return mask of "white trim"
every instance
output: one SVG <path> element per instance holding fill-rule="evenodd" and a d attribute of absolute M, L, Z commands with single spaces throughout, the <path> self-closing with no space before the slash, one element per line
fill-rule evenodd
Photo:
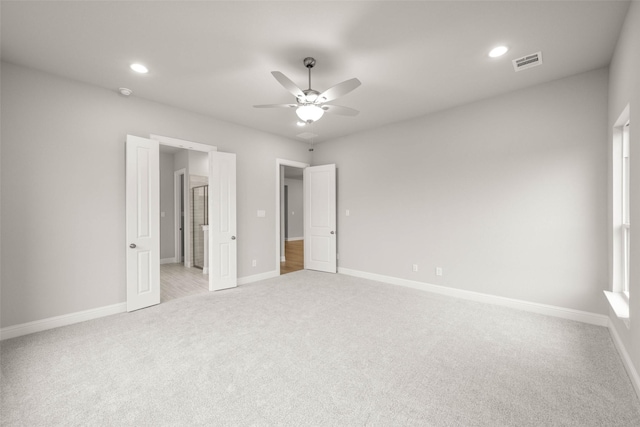
<path fill-rule="evenodd" d="M 126 302 L 116 304 L 97 308 L 44 319 L 7 327 L 0 329 L 0 340 L 3 340 L 60 327 L 69 325 L 107 316 L 126 312 L 127 306 Z"/>
<path fill-rule="evenodd" d="M 280 202 L 281 204 L 280 191 L 281 180 L 280 173 L 280 166 L 287 166 L 304 169 L 310 164 L 301 162 L 277 158 L 276 161 L 276 183 L 275 192 L 276 196 L 275 205 L 275 214 L 276 230 L 275 234 L 276 248 L 275 254 L 276 273 L 280 274 L 280 258 L 285 256 L 281 253 L 281 216 L 280 218 L 281 211 Z"/>
<path fill-rule="evenodd" d="M 283 254 L 283 256 L 281 256 L 280 261 L 282 262 L 286 262 L 286 258 Z"/>
<path fill-rule="evenodd" d="M 279 269 L 271 271 L 254 275 L 242 277 L 237 280 L 238 285 L 242 285 L 251 283 L 272 278 L 280 276 Z"/>
<path fill-rule="evenodd" d="M 612 321 L 609 321 L 608 328 L 612 337 L 615 346 L 622 360 L 629 377 L 637 395 L 640 399 L 640 376 L 635 368 L 631 358 L 626 349 Z"/>
<path fill-rule="evenodd" d="M 297 241 L 304 240 L 304 237 L 289 237 L 291 238 L 287 238 L 284 240 L 289 241 Z"/>
<path fill-rule="evenodd" d="M 342 274 L 369 279 L 395 285 L 410 287 L 416 289 L 473 301 L 493 304 L 545 315 L 567 319 L 605 327 L 609 325 L 609 318 L 605 315 L 549 305 L 537 303 L 480 293 L 421 282 L 364 272 L 340 267 L 337 271 Z"/>
<path fill-rule="evenodd" d="M 629 328 L 629 304 L 628 297 L 624 293 L 620 292 L 611 292 L 605 290 L 604 293 L 608 301 L 616 316 L 626 322 L 627 328 Z"/>
<path fill-rule="evenodd" d="M 161 265 L 166 264 L 178 263 L 179 262 L 175 259 L 177 258 L 163 258 L 165 259 L 160 259 L 160 263 Z"/>
<path fill-rule="evenodd" d="M 162 145 L 171 146 L 177 148 L 204 152 L 217 151 L 217 147 L 205 144 L 174 138 L 150 134 L 150 139 L 158 141 Z"/>

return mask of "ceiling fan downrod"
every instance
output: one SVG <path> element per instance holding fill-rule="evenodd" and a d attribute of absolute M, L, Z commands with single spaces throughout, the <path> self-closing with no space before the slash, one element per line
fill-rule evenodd
<path fill-rule="evenodd" d="M 308 89 L 311 90 L 311 69 L 315 66 L 316 62 L 316 60 L 312 57 L 305 57 L 303 61 L 304 66 L 308 68 L 308 80 L 309 82 Z"/>
<path fill-rule="evenodd" d="M 308 69 L 308 89 L 303 90 L 305 97 L 297 100 L 303 105 L 314 104 L 316 101 L 320 93 L 316 91 L 311 88 L 311 70 L 316 64 L 316 60 L 312 57 L 306 57 L 303 61 L 304 66 Z"/>

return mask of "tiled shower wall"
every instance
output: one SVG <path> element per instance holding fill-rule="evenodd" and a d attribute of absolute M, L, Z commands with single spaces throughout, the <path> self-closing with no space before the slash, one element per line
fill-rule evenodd
<path fill-rule="evenodd" d="M 205 187 L 208 183 L 208 178 L 204 176 L 190 175 L 189 186 L 190 189 L 189 194 L 191 206 L 191 232 L 192 248 L 191 253 L 192 261 L 192 265 L 199 268 L 203 268 L 204 264 L 204 236 L 202 227 L 205 223 Z"/>

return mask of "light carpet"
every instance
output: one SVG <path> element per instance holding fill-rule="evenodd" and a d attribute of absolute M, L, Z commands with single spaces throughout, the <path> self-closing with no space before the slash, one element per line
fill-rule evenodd
<path fill-rule="evenodd" d="M 453 298 L 346 276 L 303 271 L 229 290 L 183 298 L 132 313 L 120 314 L 1 342 L 2 426 L 161 426 L 165 425 L 274 426 L 640 426 L 640 405 L 606 328 Z"/>

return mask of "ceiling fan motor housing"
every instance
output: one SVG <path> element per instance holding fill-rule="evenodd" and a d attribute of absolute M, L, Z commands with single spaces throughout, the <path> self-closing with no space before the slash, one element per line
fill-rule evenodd
<path fill-rule="evenodd" d="M 303 97 L 298 97 L 297 100 L 300 104 L 310 104 L 319 101 L 318 98 L 320 94 L 318 91 L 311 89 L 305 89 L 307 90 L 303 90 L 303 92 L 305 96 Z"/>

